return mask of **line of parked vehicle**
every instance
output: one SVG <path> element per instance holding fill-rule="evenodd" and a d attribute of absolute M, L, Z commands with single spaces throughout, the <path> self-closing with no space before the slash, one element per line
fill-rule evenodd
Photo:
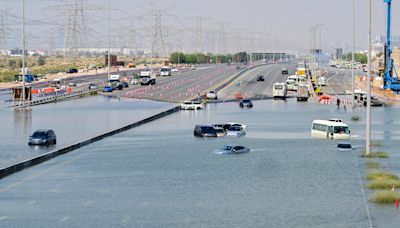
<path fill-rule="evenodd" d="M 194 129 L 194 136 L 199 137 L 206 137 L 204 138 L 212 137 L 216 137 L 233 136 L 237 137 L 244 136 L 246 133 L 247 126 L 243 124 L 237 123 L 227 123 L 225 124 L 203 125 L 196 125 Z"/>

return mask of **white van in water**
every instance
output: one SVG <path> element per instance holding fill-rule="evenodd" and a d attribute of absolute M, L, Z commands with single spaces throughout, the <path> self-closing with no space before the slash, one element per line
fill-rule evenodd
<path fill-rule="evenodd" d="M 275 83 L 273 86 L 273 97 L 276 98 L 281 98 L 285 99 L 287 95 L 287 87 L 285 83 Z"/>
<path fill-rule="evenodd" d="M 291 79 L 287 79 L 289 80 L 286 80 L 286 86 L 288 91 L 297 91 L 298 83 L 295 81 Z"/>
<path fill-rule="evenodd" d="M 311 127 L 311 136 L 314 138 L 338 139 L 349 139 L 350 137 L 350 130 L 347 124 L 343 123 L 344 122 L 339 122 L 327 120 L 314 120 Z"/>

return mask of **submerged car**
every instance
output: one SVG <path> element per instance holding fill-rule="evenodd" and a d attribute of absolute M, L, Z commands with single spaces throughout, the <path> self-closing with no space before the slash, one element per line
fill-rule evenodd
<path fill-rule="evenodd" d="M 260 75 L 257 77 L 257 81 L 265 81 L 264 76 Z"/>
<path fill-rule="evenodd" d="M 103 92 L 113 92 L 113 89 L 111 85 L 108 85 L 103 88 Z"/>
<path fill-rule="evenodd" d="M 48 129 L 44 129 L 42 130 L 38 130 L 33 133 L 32 136 L 30 136 L 28 143 L 28 145 L 45 145 L 56 144 L 56 136 L 54 130 Z"/>
<path fill-rule="evenodd" d="M 253 104 L 251 100 L 247 99 L 242 99 L 244 100 L 241 100 L 239 105 L 240 105 L 241 108 L 252 108 L 253 106 Z"/>
<path fill-rule="evenodd" d="M 337 146 L 338 150 L 343 151 L 353 150 L 354 149 L 351 144 L 350 142 L 339 142 Z"/>
<path fill-rule="evenodd" d="M 250 151 L 250 149 L 240 145 L 225 145 L 222 149 L 216 150 L 215 153 L 220 154 L 234 154 L 249 153 Z"/>
<path fill-rule="evenodd" d="M 236 137 L 242 136 L 246 134 L 245 129 L 244 131 L 243 127 L 237 126 L 231 126 L 227 131 L 227 135 L 230 136 L 238 136 Z"/>
<path fill-rule="evenodd" d="M 282 71 L 281 69 L 282 74 L 288 74 L 289 73 L 287 68 L 282 68 Z"/>
<path fill-rule="evenodd" d="M 214 127 L 213 126 L 203 125 L 196 125 L 194 131 L 194 136 L 199 137 L 217 137 L 217 133 Z"/>
<path fill-rule="evenodd" d="M 72 86 L 73 87 L 77 86 L 76 82 L 74 81 L 70 81 L 68 84 L 68 86 Z"/>
<path fill-rule="evenodd" d="M 226 124 L 229 125 L 228 129 L 233 126 L 237 126 L 242 127 L 245 131 L 247 129 L 247 125 L 242 124 L 238 123 L 230 122 Z"/>
<path fill-rule="evenodd" d="M 215 131 L 216 131 L 217 137 L 222 137 L 226 135 L 226 131 L 221 127 L 214 127 Z"/>

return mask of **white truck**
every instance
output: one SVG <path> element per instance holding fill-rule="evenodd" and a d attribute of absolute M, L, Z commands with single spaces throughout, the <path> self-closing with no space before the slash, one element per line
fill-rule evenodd
<path fill-rule="evenodd" d="M 279 98 L 286 99 L 287 93 L 287 88 L 286 84 L 282 82 L 278 82 L 273 85 L 273 95 L 274 99 L 277 98 Z"/>
<path fill-rule="evenodd" d="M 308 101 L 309 97 L 309 89 L 307 84 L 299 84 L 298 86 L 297 93 L 296 98 L 297 96 L 297 101 Z"/>
<path fill-rule="evenodd" d="M 119 86 L 120 80 L 120 75 L 118 74 L 111 74 L 109 77 L 108 82 L 110 86 L 112 86 L 113 89 L 115 89 Z"/>

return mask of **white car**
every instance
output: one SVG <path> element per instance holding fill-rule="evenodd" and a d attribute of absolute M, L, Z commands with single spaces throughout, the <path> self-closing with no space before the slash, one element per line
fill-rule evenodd
<path fill-rule="evenodd" d="M 237 137 L 242 136 L 246 134 L 245 129 L 244 131 L 243 127 L 237 126 L 231 126 L 227 131 L 227 136 L 235 136 Z"/>
<path fill-rule="evenodd" d="M 215 150 L 214 153 L 219 154 L 232 154 L 249 153 L 250 151 L 250 149 L 243 146 L 237 145 L 226 145 L 221 149 Z"/>
<path fill-rule="evenodd" d="M 216 91 L 209 91 L 206 96 L 208 98 L 206 99 L 210 99 L 217 100 L 218 99 Z"/>
<path fill-rule="evenodd" d="M 180 71 L 176 68 L 172 68 L 171 71 L 172 72 L 178 72 Z"/>
<path fill-rule="evenodd" d="M 135 78 L 131 80 L 131 85 L 138 85 L 139 83 L 139 78 Z"/>
<path fill-rule="evenodd" d="M 204 104 L 200 101 L 186 101 L 181 104 L 181 109 L 184 110 L 199 110 L 204 109 Z"/>

